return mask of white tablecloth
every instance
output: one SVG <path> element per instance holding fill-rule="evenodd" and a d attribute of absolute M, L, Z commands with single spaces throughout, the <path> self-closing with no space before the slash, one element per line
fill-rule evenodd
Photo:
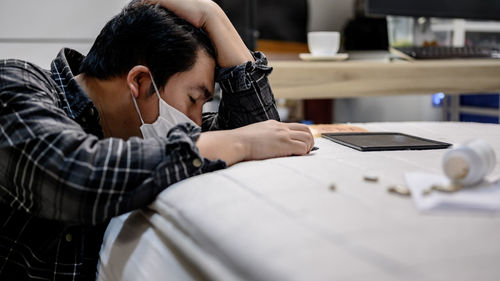
<path fill-rule="evenodd" d="M 187 179 L 166 189 L 150 207 L 152 211 L 144 210 L 114 221 L 108 230 L 101 256 L 100 280 L 191 280 L 202 279 L 225 280 L 492 280 L 500 280 L 500 215 L 463 212 L 424 214 L 418 212 L 410 198 L 396 196 L 387 192 L 389 185 L 405 184 L 404 173 L 417 171 L 440 173 L 441 159 L 446 150 L 362 152 L 319 138 L 315 143 L 320 149 L 308 156 L 283 158 L 241 163 L 227 169 Z M 370 131 L 395 131 L 454 144 L 481 137 L 493 146 L 496 153 L 500 157 L 500 125 L 466 123 L 405 123 L 354 124 Z M 379 182 L 365 181 L 362 176 L 368 173 L 379 176 Z M 500 176 L 500 168 L 498 164 L 489 179 Z M 336 192 L 329 189 L 332 184 L 336 186 Z"/>

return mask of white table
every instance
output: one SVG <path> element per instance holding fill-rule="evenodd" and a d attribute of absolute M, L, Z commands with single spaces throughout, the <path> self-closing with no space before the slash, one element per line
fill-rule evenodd
<path fill-rule="evenodd" d="M 468 213 L 469 212 L 424 214 L 417 211 L 410 199 L 389 194 L 386 187 L 396 184 L 404 184 L 404 173 L 413 171 L 440 172 L 441 157 L 446 150 L 378 152 L 359 152 L 323 139 L 316 139 L 316 144 L 320 149 L 309 156 L 284 158 L 242 163 L 224 170 L 188 179 L 172 186 L 163 192 L 151 207 L 155 212 L 143 211 L 133 213 L 120 230 L 120 220 L 114 221 L 101 254 L 101 280 L 190 280 L 205 279 L 228 280 L 496 280 L 500 277 L 500 214 Z M 500 156 L 500 125 L 464 123 L 369 123 L 359 125 L 371 131 L 397 131 L 445 142 L 458 143 L 474 138 L 482 138 L 494 146 L 495 153 Z M 368 171 L 379 174 L 379 182 L 363 181 L 363 174 Z M 500 166 L 496 165 L 492 178 L 500 175 Z M 337 191 L 329 190 L 333 183 Z"/>

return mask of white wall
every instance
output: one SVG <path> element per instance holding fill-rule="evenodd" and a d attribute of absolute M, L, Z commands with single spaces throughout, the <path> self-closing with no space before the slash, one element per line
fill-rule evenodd
<path fill-rule="evenodd" d="M 62 47 L 71 47 L 85 54 L 87 53 L 94 39 L 106 22 L 122 8 L 129 1 L 125 0 L 42 0 L 0 0 L 0 58 L 18 58 L 33 62 L 47 69 L 51 61 Z"/>

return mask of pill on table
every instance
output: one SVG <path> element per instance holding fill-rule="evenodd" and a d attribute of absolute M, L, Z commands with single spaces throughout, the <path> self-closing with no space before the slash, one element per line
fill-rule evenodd
<path fill-rule="evenodd" d="M 407 187 L 400 185 L 394 185 L 396 186 L 392 186 L 387 189 L 388 192 L 391 193 L 403 196 L 411 196 L 411 191 Z"/>
<path fill-rule="evenodd" d="M 378 182 L 379 178 L 378 175 L 372 172 L 368 172 L 363 175 L 363 179 L 366 181 L 373 182 Z"/>
<path fill-rule="evenodd" d="M 431 188 L 424 190 L 422 194 L 425 196 L 430 195 L 433 191 L 437 191 L 445 193 L 453 193 L 459 191 L 463 189 L 463 185 L 457 183 L 453 183 L 447 186 L 439 185 L 435 185 L 431 186 Z"/>

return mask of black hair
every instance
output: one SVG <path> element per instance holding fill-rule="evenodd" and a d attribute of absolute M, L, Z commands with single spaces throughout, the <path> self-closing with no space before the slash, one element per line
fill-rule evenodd
<path fill-rule="evenodd" d="M 161 6 L 134 0 L 129 4 L 117 15 L 108 22 L 101 31 L 88 54 L 80 66 L 80 73 L 103 80 L 125 75 L 136 65 L 144 65 L 149 68 L 158 86 L 163 87 L 171 76 L 177 73 L 190 70 L 196 62 L 198 49 L 205 50 L 209 56 L 216 59 L 216 52 L 209 38 L 205 33 Z"/>

